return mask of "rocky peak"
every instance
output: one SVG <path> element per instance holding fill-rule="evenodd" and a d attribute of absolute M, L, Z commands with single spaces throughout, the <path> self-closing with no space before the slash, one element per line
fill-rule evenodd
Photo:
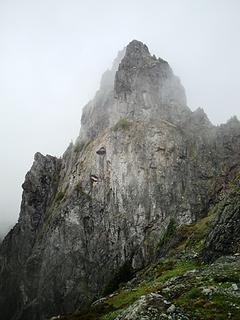
<path fill-rule="evenodd" d="M 123 90 L 124 93 L 132 91 L 131 84 L 131 80 L 136 77 L 139 71 L 143 68 L 147 68 L 148 65 L 153 66 L 156 64 L 156 60 L 151 55 L 147 46 L 141 42 L 136 40 L 133 40 L 127 45 L 125 54 L 122 60 L 119 65 L 116 75 L 114 84 L 115 92 L 118 96 Z"/>
<path fill-rule="evenodd" d="M 152 59 L 149 50 L 147 46 L 141 42 L 136 40 L 132 40 L 127 46 L 125 55 L 120 64 L 120 68 L 124 66 L 129 68 L 136 67 L 142 67 L 144 63 L 145 63 Z"/>
<path fill-rule="evenodd" d="M 44 217 L 47 206 L 52 199 L 53 194 L 56 192 L 59 178 L 59 173 L 61 166 L 61 160 L 49 155 L 44 156 L 39 152 L 37 152 L 34 157 L 34 161 L 30 171 L 26 175 L 25 180 L 22 186 L 23 190 L 23 194 L 24 206 L 31 206 L 31 213 L 30 217 L 31 225 L 35 228 L 39 228 L 39 223 L 43 222 Z M 26 214 L 24 214 L 26 208 L 20 212 L 20 220 L 26 218 Z"/>
<path fill-rule="evenodd" d="M 167 87 L 171 86 L 170 82 L 166 84 L 166 87 L 164 86 L 165 82 L 169 80 L 171 81 L 175 78 L 171 69 L 168 63 L 164 60 L 160 58 L 156 60 L 156 57 L 151 55 L 147 46 L 141 42 L 136 40 L 131 41 L 126 48 L 126 52 L 120 64 L 117 72 L 116 72 L 114 89 L 115 87 L 115 92 L 118 97 L 122 94 L 126 100 L 126 95 L 132 92 L 137 89 L 139 93 L 152 91 L 151 93 L 155 92 L 159 97 L 164 96 Z M 185 89 L 181 88 L 183 92 L 184 99 L 179 99 L 178 103 L 186 105 L 186 100 L 184 90 Z M 161 101 L 165 102 L 169 103 L 169 101 Z"/>
<path fill-rule="evenodd" d="M 213 129 L 214 126 L 213 125 L 210 121 L 207 115 L 202 108 L 198 108 L 190 114 L 188 118 L 187 116 L 186 122 L 184 123 L 184 127 L 186 130 L 194 132 L 201 131 L 204 136 L 206 133 L 208 140 L 210 136 L 210 129 Z"/>
<path fill-rule="evenodd" d="M 93 139 L 101 132 L 108 128 L 113 126 L 122 118 L 126 118 L 132 121 L 144 121 L 156 119 L 163 120 L 167 120 L 176 123 L 182 122 L 190 111 L 187 106 L 186 100 L 185 91 L 179 80 L 174 74 L 168 63 L 162 59 L 151 55 L 146 45 L 139 41 L 133 39 L 124 50 L 120 52 L 114 62 L 112 69 L 105 72 L 102 79 L 100 89 L 97 93 L 94 99 L 87 104 L 83 111 L 81 124 L 81 130 L 79 140 L 84 141 Z"/>

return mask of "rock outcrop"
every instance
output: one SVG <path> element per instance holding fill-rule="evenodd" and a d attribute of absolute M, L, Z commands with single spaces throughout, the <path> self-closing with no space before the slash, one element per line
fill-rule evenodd
<path fill-rule="evenodd" d="M 95 97 L 83 110 L 81 130 L 75 146 L 71 143 L 61 159 L 36 154 L 34 163 L 23 185 L 23 197 L 19 221 L 3 241 L 0 251 L 0 312 L 5 320 L 42 320 L 55 314 L 72 312 L 78 308 L 101 296 L 118 271 L 126 265 L 134 272 L 151 262 L 155 257 L 165 231 L 172 220 L 178 225 L 191 223 L 206 215 L 210 207 L 221 197 L 221 193 L 230 179 L 238 172 L 240 164 L 240 122 L 235 118 L 220 127 L 213 126 L 201 108 L 193 113 L 187 106 L 185 92 L 179 80 L 174 74 L 166 61 L 151 56 L 146 45 L 134 40 L 120 53 L 113 66 L 103 77 L 100 88 Z"/>
<path fill-rule="evenodd" d="M 203 252 L 202 252 L 204 260 L 208 262 L 212 262 L 218 258 L 225 255 L 233 254 L 240 255 L 240 175 L 236 175 L 238 176 L 232 181 L 231 180 L 230 187 L 224 192 L 226 193 L 215 207 L 215 218 L 212 224 L 212 228 L 207 237 Z"/>
<path fill-rule="evenodd" d="M 79 140 L 93 140 L 103 130 L 112 127 L 119 119 L 127 117 L 130 120 L 166 120 L 178 123 L 185 119 L 185 114 L 192 114 L 186 104 L 186 98 L 184 89 L 179 80 L 173 73 L 168 63 L 161 59 L 151 55 L 146 45 L 138 41 L 134 40 L 128 45 L 126 49 L 119 53 L 113 64 L 112 70 L 105 73 L 102 78 L 100 89 L 93 100 L 85 107 L 83 111 L 80 136 Z"/>

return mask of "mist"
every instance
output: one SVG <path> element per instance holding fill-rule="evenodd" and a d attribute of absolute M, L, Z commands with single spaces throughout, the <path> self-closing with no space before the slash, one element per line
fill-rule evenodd
<path fill-rule="evenodd" d="M 109 67 L 119 51 L 134 38 L 147 44 L 151 53 L 168 61 L 175 74 L 179 76 L 186 91 L 189 107 L 193 110 L 201 106 L 214 124 L 225 122 L 233 115 L 239 116 L 240 86 L 239 78 L 240 70 L 240 47 L 239 40 L 240 22 L 239 18 L 240 2 L 236 0 L 169 1 L 151 0 L 116 1 L 104 0 L 100 1 L 46 0 L 39 1 L 27 0 L 0 0 L 0 122 L 1 146 L 0 171 L 1 177 L 0 210 L 0 236 L 16 223 L 19 215 L 22 189 L 25 173 L 30 169 L 35 152 L 60 156 L 64 151 L 71 140 L 75 140 L 79 132 L 82 107 L 93 97 L 98 87 L 102 73 Z"/>

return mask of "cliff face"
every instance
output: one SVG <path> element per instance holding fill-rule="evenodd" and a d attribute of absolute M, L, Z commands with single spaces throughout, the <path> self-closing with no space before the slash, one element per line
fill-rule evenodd
<path fill-rule="evenodd" d="M 223 197 L 220 202 L 216 206 L 215 211 L 215 215 L 214 219 L 212 223 L 212 227 L 206 239 L 204 249 L 202 253 L 203 259 L 208 262 L 212 262 L 221 256 L 230 254 L 239 255 L 240 249 L 240 176 L 239 174 L 230 182 L 230 188 L 227 189 Z"/>
<path fill-rule="evenodd" d="M 38 245 L 40 236 L 43 232 L 49 217 L 51 204 L 55 196 L 58 187 L 59 175 L 61 164 L 60 160 L 50 156 L 45 157 L 37 152 L 31 169 L 27 174 L 25 180 L 22 186 L 24 191 L 23 192 L 20 216 L 18 222 L 12 230 L 8 233 L 1 246 L 0 253 L 1 251 L 0 262 L 1 267 L 0 290 L 0 300 L 1 312 L 3 319 L 10 319 L 15 316 L 17 318 L 21 317 L 22 311 L 26 303 L 35 306 L 37 291 L 38 273 L 40 269 L 41 258 L 41 247 Z"/>
<path fill-rule="evenodd" d="M 151 56 L 146 45 L 133 40 L 115 61 L 112 69 L 104 74 L 100 88 L 95 97 L 84 109 L 80 134 L 75 145 L 71 144 L 61 159 L 36 154 L 34 163 L 23 185 L 23 196 L 19 221 L 3 241 L 0 251 L 0 311 L 4 319 L 40 320 L 55 314 L 71 312 L 100 296 L 117 271 L 125 266 L 132 270 L 140 269 L 156 257 L 164 232 L 173 220 L 179 225 L 192 223 L 205 215 L 213 204 L 218 201 L 228 181 L 234 177 L 240 166 L 240 122 L 234 118 L 226 124 L 215 128 L 201 109 L 191 112 L 187 106 L 184 89 L 166 61 Z"/>

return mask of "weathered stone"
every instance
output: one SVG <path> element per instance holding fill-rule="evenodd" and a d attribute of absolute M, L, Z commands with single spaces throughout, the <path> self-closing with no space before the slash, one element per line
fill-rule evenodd
<path fill-rule="evenodd" d="M 176 309 L 175 305 L 173 304 L 167 309 L 167 313 L 174 313 Z"/>
<path fill-rule="evenodd" d="M 239 289 L 236 283 L 234 283 L 232 284 L 232 288 L 234 291 L 238 291 Z"/>
<path fill-rule="evenodd" d="M 189 318 L 180 311 L 176 311 L 176 307 L 172 304 L 170 307 L 164 303 L 163 298 L 160 294 L 152 293 L 147 295 L 143 296 L 134 303 L 117 317 L 116 320 L 138 320 L 142 319 L 149 320 L 156 320 L 169 319 L 169 317 L 171 314 L 175 317 L 172 319 L 179 319 L 188 320 Z M 168 316 L 165 314 L 168 313 Z"/>

